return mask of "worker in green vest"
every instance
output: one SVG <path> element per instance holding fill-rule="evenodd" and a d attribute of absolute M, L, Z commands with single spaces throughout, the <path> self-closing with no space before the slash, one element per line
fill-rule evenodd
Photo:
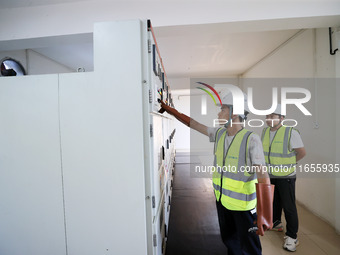
<path fill-rule="evenodd" d="M 281 222 L 282 208 L 284 212 L 287 225 L 284 240 L 283 248 L 289 251 L 296 251 L 296 247 L 299 243 L 297 238 L 298 226 L 298 216 L 296 206 L 295 194 L 296 172 L 296 163 L 306 155 L 305 149 L 299 132 L 295 128 L 282 126 L 282 122 L 285 116 L 281 115 L 281 106 L 279 103 L 276 109 L 272 114 L 266 116 L 266 122 L 268 127 L 263 130 L 262 135 L 262 140 L 265 158 L 269 172 L 271 183 L 275 185 L 274 201 L 273 206 L 273 230 L 281 232 L 284 230 Z"/>
<path fill-rule="evenodd" d="M 244 254 L 255 255 L 262 254 L 261 244 L 258 235 L 263 235 L 265 230 L 272 228 L 272 213 L 273 185 L 271 185 L 268 175 L 262 168 L 261 165 L 265 165 L 263 150 L 261 141 L 259 136 L 248 130 L 244 129 L 241 123 L 246 117 L 248 113 L 246 95 L 245 96 L 245 113 L 240 115 L 233 114 L 233 95 L 228 91 L 221 91 L 220 96 L 222 103 L 220 112 L 217 118 L 228 121 L 224 126 L 215 128 L 208 127 L 196 121 L 161 102 L 162 107 L 160 112 L 166 111 L 174 116 L 184 124 L 209 137 L 211 142 L 215 142 L 215 170 L 213 173 L 213 187 L 216 199 L 216 204 L 221 236 L 224 243 L 227 246 L 229 255 L 237 254 Z"/>

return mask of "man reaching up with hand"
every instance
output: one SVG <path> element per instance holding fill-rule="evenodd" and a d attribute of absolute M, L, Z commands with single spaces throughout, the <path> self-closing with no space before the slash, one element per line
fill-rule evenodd
<path fill-rule="evenodd" d="M 272 228 L 272 209 L 274 186 L 270 182 L 267 172 L 262 169 L 265 162 L 261 140 L 258 135 L 242 127 L 242 121 L 245 120 L 248 113 L 247 104 L 247 98 L 244 94 L 245 112 L 241 115 L 237 115 L 233 113 L 233 98 L 231 93 L 225 90 L 220 93 L 222 103 L 220 112 L 217 118 L 228 121 L 223 127 L 215 128 L 208 127 L 196 121 L 172 108 L 160 101 L 162 107 L 160 112 L 166 111 L 170 114 L 189 127 L 209 137 L 210 141 L 215 143 L 214 149 L 215 155 L 215 170 L 213 173 L 213 186 L 216 199 L 216 203 L 221 236 L 224 243 L 227 246 L 229 255 L 241 254 L 258 255 L 262 254 L 261 244 L 258 235 L 264 235 L 264 231 Z M 229 169 L 237 169 L 233 172 Z"/>

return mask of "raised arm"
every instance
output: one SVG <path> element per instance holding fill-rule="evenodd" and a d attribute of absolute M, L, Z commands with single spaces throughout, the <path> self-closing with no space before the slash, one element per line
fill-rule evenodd
<path fill-rule="evenodd" d="M 198 122 L 186 115 L 179 112 L 175 109 L 165 104 L 163 101 L 159 100 L 158 100 L 161 105 L 161 110 L 160 108 L 159 112 L 162 113 L 165 111 L 168 113 L 172 115 L 181 122 L 187 126 L 203 134 L 208 136 L 208 127 Z"/>

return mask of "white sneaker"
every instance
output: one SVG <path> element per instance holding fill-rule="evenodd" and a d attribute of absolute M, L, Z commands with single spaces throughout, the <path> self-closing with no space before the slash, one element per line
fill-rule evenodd
<path fill-rule="evenodd" d="M 285 241 L 283 247 L 286 250 L 291 252 L 295 252 L 296 251 L 296 247 L 300 244 L 299 243 L 298 239 L 294 239 L 288 236 L 286 236 L 284 237 Z"/>

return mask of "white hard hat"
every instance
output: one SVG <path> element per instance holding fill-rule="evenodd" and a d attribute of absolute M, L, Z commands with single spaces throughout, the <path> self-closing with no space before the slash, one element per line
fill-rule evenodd
<path fill-rule="evenodd" d="M 224 89 L 219 92 L 219 93 L 221 100 L 222 104 L 225 105 L 233 105 L 233 96 L 231 92 L 227 89 Z M 244 102 L 244 110 L 249 113 L 250 111 L 248 107 L 248 103 L 247 96 L 244 92 L 243 94 Z M 221 106 L 220 104 L 217 105 Z"/>
<path fill-rule="evenodd" d="M 273 114 L 282 115 L 281 112 L 282 114 L 281 109 L 281 104 L 277 104 L 277 106 L 274 112 L 273 113 Z"/>
<path fill-rule="evenodd" d="M 221 99 L 223 105 L 233 105 L 233 98 L 232 94 L 229 90 L 223 89 L 225 90 L 220 91 L 219 95 Z"/>

